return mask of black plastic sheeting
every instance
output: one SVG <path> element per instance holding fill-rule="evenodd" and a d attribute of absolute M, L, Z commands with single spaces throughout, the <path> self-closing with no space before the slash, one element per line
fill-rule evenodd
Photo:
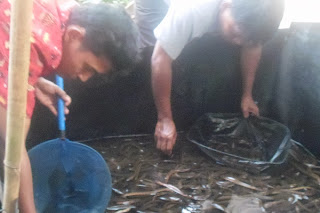
<path fill-rule="evenodd" d="M 275 91 L 273 96 L 274 100 L 274 117 L 282 123 L 288 126 L 292 133 L 293 139 L 300 142 L 315 155 L 320 158 L 320 119 L 319 115 L 320 111 L 320 30 L 320 24 L 297 24 L 292 26 L 291 35 L 287 38 L 285 47 L 282 52 L 280 69 L 276 78 Z"/>
<path fill-rule="evenodd" d="M 259 117 L 250 117 L 245 119 L 239 114 L 234 114 L 208 113 L 197 120 L 188 133 L 188 140 L 194 143 L 204 152 L 218 163 L 228 166 L 238 168 L 255 173 L 259 173 L 269 169 L 280 168 L 281 164 L 285 163 L 287 157 L 291 146 L 290 130 L 285 126 L 277 122 L 267 118 Z"/>
<path fill-rule="evenodd" d="M 257 102 L 262 116 L 271 118 L 289 127 L 293 139 L 302 143 L 316 155 L 320 157 L 320 119 L 319 115 L 320 111 L 320 24 L 296 24 L 289 30 L 280 30 L 272 40 L 265 44 L 261 61 L 257 74 L 253 92 L 254 98 Z M 108 83 L 98 83 L 93 80 L 84 84 L 78 81 L 65 81 L 65 87 L 67 92 L 73 99 L 66 122 L 68 129 L 67 136 L 72 140 L 82 140 L 112 135 L 153 133 L 157 118 L 150 85 L 151 79 L 150 60 L 153 49 L 144 49 L 141 60 L 130 74 L 119 77 Z M 198 117 L 206 113 L 240 113 L 241 87 L 241 76 L 239 58 L 239 48 L 226 44 L 221 38 L 205 36 L 189 44 L 175 63 L 173 69 L 172 107 L 174 119 L 179 130 L 188 130 Z M 54 116 L 45 108 L 37 103 L 27 142 L 28 148 L 57 136 L 56 122 Z"/>

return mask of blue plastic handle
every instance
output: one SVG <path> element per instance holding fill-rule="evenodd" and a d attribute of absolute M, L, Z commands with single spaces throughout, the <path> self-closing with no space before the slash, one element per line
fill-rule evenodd
<path fill-rule="evenodd" d="M 64 101 L 60 98 L 58 98 L 58 103 L 57 101 L 58 109 L 58 126 L 60 131 L 65 131 L 65 122 L 64 105 Z M 63 91 L 64 89 L 64 83 L 63 78 L 58 75 L 56 75 L 56 83 Z"/>

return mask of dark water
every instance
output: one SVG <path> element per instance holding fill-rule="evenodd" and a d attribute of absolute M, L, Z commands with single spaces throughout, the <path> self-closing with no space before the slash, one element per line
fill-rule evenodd
<path fill-rule="evenodd" d="M 179 135 L 177 145 L 172 157 L 166 157 L 156 150 L 152 136 L 115 138 L 96 141 L 88 144 L 99 151 L 106 159 L 111 170 L 113 181 L 113 194 L 107 212 L 180 212 L 184 213 L 193 212 L 230 212 L 234 213 L 241 212 L 318 212 L 320 208 L 320 168 L 317 161 L 296 146 L 292 147 L 291 155 L 287 166 L 271 174 L 266 173 L 257 175 L 250 174 L 240 169 L 218 165 L 186 140 L 184 135 Z"/>

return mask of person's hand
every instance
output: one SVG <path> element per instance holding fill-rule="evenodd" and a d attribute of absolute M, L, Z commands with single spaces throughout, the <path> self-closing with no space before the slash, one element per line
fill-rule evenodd
<path fill-rule="evenodd" d="M 70 113 L 67 107 L 70 105 L 71 101 L 71 97 L 66 94 L 66 92 L 61 89 L 55 84 L 43 78 L 39 78 L 36 84 L 35 85 L 35 95 L 38 100 L 45 106 L 49 108 L 49 109 L 53 114 L 57 116 L 57 101 L 58 97 L 62 98 L 62 99 L 65 103 L 65 114 L 66 114 Z"/>
<path fill-rule="evenodd" d="M 241 103 L 241 109 L 244 117 L 247 118 L 248 118 L 250 114 L 252 114 L 256 116 L 259 116 L 259 109 L 255 102 L 254 101 L 252 97 L 243 97 Z"/>
<path fill-rule="evenodd" d="M 158 120 L 155 130 L 155 138 L 157 145 L 157 149 L 159 149 L 163 152 L 168 155 L 170 155 L 172 154 L 172 150 L 175 144 L 177 135 L 176 128 L 174 123 L 172 119 L 166 118 L 164 119 Z"/>

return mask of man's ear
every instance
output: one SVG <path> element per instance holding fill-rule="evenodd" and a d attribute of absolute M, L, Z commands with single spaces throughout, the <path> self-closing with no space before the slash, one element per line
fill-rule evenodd
<path fill-rule="evenodd" d="M 77 25 L 69 25 L 66 29 L 64 36 L 64 41 L 66 42 L 70 42 L 75 40 L 82 41 L 84 38 L 86 32 L 85 28 L 81 27 Z"/>

